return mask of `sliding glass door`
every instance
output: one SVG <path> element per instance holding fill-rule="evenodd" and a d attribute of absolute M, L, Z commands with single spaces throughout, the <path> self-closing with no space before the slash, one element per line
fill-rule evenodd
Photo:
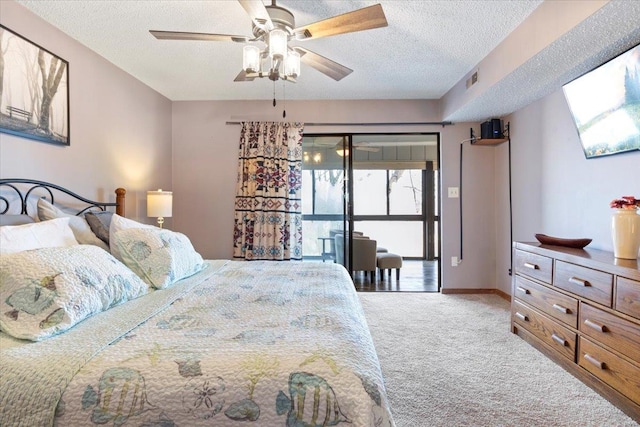
<path fill-rule="evenodd" d="M 437 260 L 439 242 L 437 234 L 438 226 L 437 198 L 438 180 L 438 134 L 388 134 L 312 135 L 306 134 L 303 139 L 303 252 L 305 260 L 340 263 L 349 268 L 353 259 L 350 230 L 354 230 L 376 240 L 377 245 L 408 260 Z"/>
<path fill-rule="evenodd" d="M 348 245 L 343 243 L 349 240 L 349 224 L 348 220 L 349 208 L 348 186 L 349 164 L 349 137 L 338 135 L 323 136 L 305 135 L 303 139 L 303 179 L 302 184 L 303 192 L 302 196 L 303 210 L 303 255 L 305 260 L 315 260 L 325 262 L 338 262 L 348 268 L 349 262 Z"/>

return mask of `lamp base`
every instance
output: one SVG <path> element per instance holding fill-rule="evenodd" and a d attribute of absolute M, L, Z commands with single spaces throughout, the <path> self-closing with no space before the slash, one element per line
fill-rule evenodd
<path fill-rule="evenodd" d="M 162 217 L 158 217 L 157 221 L 159 228 L 163 229 L 164 218 Z"/>

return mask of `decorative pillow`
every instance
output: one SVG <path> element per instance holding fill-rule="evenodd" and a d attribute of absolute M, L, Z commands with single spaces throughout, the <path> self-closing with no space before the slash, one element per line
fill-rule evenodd
<path fill-rule="evenodd" d="M 109 231 L 110 247 L 111 251 L 114 251 L 111 243 L 115 233 L 122 230 L 134 228 L 142 228 L 159 229 L 159 228 L 151 225 L 145 224 L 114 214 L 110 221 Z"/>
<path fill-rule="evenodd" d="M 0 226 L 11 226 L 28 224 L 36 222 L 33 218 L 28 215 L 23 214 L 19 214 L 13 215 L 0 215 Z"/>
<path fill-rule="evenodd" d="M 88 223 L 93 233 L 102 241 L 108 246 L 109 244 L 109 233 L 110 225 L 113 214 L 113 212 L 103 211 L 98 212 L 89 212 L 85 213 L 85 219 Z"/>
<path fill-rule="evenodd" d="M 152 227 L 150 228 L 134 228 L 124 229 L 111 234 L 110 238 L 112 254 L 118 258 L 148 284 L 158 289 L 162 289 L 170 286 L 179 280 L 199 272 L 205 265 L 201 256 L 194 249 L 189 239 L 183 234 Z"/>
<path fill-rule="evenodd" d="M 142 223 L 114 214 L 111 219 L 109 228 L 110 238 L 112 238 L 115 233 L 122 230 L 134 228 L 156 229 L 161 230 L 157 227 L 152 225 Z"/>
<path fill-rule="evenodd" d="M 79 244 L 91 244 L 99 247 L 105 250 L 109 250 L 108 246 L 94 234 L 86 220 L 82 217 L 66 213 L 55 206 L 46 200 L 42 198 L 38 200 L 37 206 L 38 216 L 41 222 L 58 218 L 69 218 L 69 226 Z"/>
<path fill-rule="evenodd" d="M 106 251 L 91 245 L 78 245 L 64 248 L 46 248 L 0 256 L 0 328 L 5 332 L 17 338 L 37 341 L 65 331 L 85 319 L 109 308 L 147 293 L 149 287 L 127 268 Z"/>
<path fill-rule="evenodd" d="M 69 218 L 59 218 L 54 220 L 15 226 L 4 226 L 0 227 L 0 254 L 4 254 L 41 248 L 70 246 L 78 244 L 69 225 Z"/>

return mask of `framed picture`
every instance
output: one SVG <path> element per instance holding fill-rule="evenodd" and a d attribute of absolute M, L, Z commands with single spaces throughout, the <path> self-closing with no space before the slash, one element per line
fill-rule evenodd
<path fill-rule="evenodd" d="M 1 25 L 0 26 L 0 132 L 6 133 L 53 144 L 70 146 L 69 129 L 69 93 L 68 62 Z"/>

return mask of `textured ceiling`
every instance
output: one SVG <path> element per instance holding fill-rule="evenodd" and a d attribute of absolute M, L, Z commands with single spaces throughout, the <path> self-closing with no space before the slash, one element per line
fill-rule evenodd
<path fill-rule="evenodd" d="M 439 99 L 471 71 L 540 4 L 541 0 L 380 0 L 388 22 L 388 27 L 294 43 L 351 68 L 355 72 L 338 82 L 303 64 L 300 76 L 295 84 L 278 82 L 275 87 L 277 97 L 300 100 L 347 99 Z M 230 42 L 182 41 L 156 40 L 147 30 L 183 31 L 251 35 L 251 21 L 237 0 L 179 1 L 95 0 L 17 0 L 36 14 L 171 100 L 236 100 L 269 99 L 273 98 L 274 84 L 266 78 L 247 83 L 233 81 L 242 66 L 242 44 Z M 479 121 L 508 114 L 557 90 L 565 83 L 640 42 L 640 0 L 612 0 L 587 19 L 543 49 L 536 55 L 506 75 L 494 85 L 441 119 L 452 121 Z M 321 0 L 282 0 L 277 3 L 294 13 L 297 27 L 378 3 L 373 1 Z"/>
<path fill-rule="evenodd" d="M 462 0 L 430 1 L 380 0 L 389 25 L 382 28 L 295 43 L 355 70 L 352 74 L 338 82 L 303 64 L 297 84 L 286 83 L 286 99 L 439 99 L 482 59 L 537 7 L 539 0 L 495 1 Z M 147 30 L 203 32 L 245 35 L 251 35 L 251 20 L 238 2 L 233 0 L 213 1 L 115 1 L 77 0 L 36 1 L 20 0 L 21 4 L 149 86 L 172 100 L 215 100 L 270 99 L 273 95 L 273 83 L 267 79 L 259 79 L 253 82 L 233 82 L 242 67 L 242 44 L 230 42 L 184 41 L 156 40 Z M 294 13 L 297 27 L 374 4 L 376 1 L 298 0 L 283 0 L 276 3 Z M 276 89 L 281 97 L 284 83 L 278 82 Z"/>
<path fill-rule="evenodd" d="M 556 91 L 566 83 L 602 64 L 617 55 L 640 43 L 640 0 L 614 0 L 604 6 L 523 64 L 484 93 L 443 119 L 453 121 L 477 121 L 492 117 L 501 117 L 517 110 Z"/>

